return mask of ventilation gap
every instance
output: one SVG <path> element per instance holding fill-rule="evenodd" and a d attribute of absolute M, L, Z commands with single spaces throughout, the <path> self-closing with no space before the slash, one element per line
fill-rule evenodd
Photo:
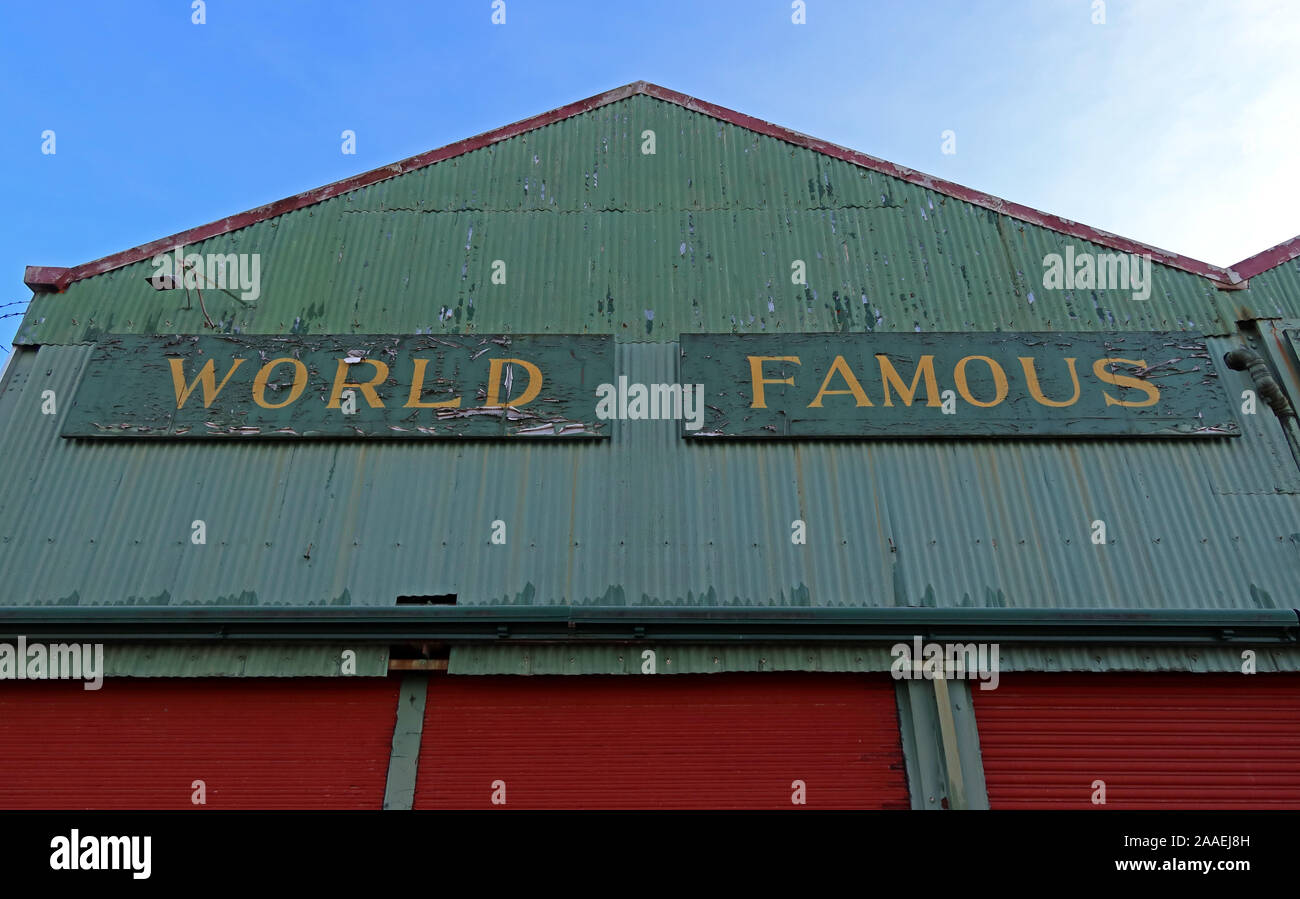
<path fill-rule="evenodd" d="M 423 605 L 456 606 L 458 594 L 452 593 L 448 594 L 418 595 L 397 596 L 396 605 Z"/>

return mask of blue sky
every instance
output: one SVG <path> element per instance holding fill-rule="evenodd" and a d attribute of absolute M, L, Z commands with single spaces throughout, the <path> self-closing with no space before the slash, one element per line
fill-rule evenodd
<path fill-rule="evenodd" d="M 441 0 L 437 2 L 209 0 L 204 25 L 192 24 L 191 0 L 91 3 L 50 1 L 0 7 L 0 168 L 7 178 L 0 258 L 0 304 L 26 301 L 25 265 L 75 265 L 493 128 L 634 80 L 650 81 L 990 193 L 1216 264 L 1228 265 L 1300 232 L 1300 180 L 1292 169 L 1300 143 L 1300 7 L 1292 1 L 1107 0 L 1104 24 L 1094 24 L 1094 0 L 971 2 L 806 0 L 806 25 L 793 25 L 790 0 L 605 0 L 506 0 L 506 24 L 492 25 L 492 0 Z M 0 317 L 0 346 L 9 347 L 18 319 Z M 356 156 L 339 152 L 343 129 L 357 132 Z M 945 130 L 956 132 L 956 154 L 941 153 Z M 40 152 L 45 130 L 55 131 L 55 155 Z"/>

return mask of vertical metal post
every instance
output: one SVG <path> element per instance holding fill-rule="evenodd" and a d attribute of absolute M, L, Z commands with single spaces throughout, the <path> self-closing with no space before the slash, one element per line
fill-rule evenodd
<path fill-rule="evenodd" d="M 933 679 L 943 751 L 949 786 L 948 796 L 950 809 L 965 809 L 965 790 L 957 739 L 956 728 L 947 682 L 941 673 Z"/>
<path fill-rule="evenodd" d="M 384 809 L 412 809 L 422 740 L 422 732 L 430 674 L 426 672 L 414 672 L 402 678 L 383 806 Z"/>

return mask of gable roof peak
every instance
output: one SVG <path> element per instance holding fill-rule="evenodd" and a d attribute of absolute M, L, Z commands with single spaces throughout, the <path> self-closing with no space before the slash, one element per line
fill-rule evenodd
<path fill-rule="evenodd" d="M 454 143 L 350 177 L 74 267 L 28 266 L 23 281 L 35 292 L 58 292 L 79 281 L 185 246 L 242 228 L 446 160 L 638 95 L 651 97 L 808 150 L 893 177 L 1027 223 L 1124 252 L 1150 256 L 1152 261 L 1208 278 L 1224 288 L 1242 287 L 1244 279 L 1300 255 L 1300 236 L 1225 269 L 1009 201 L 801 133 L 644 80 L 638 80 Z"/>

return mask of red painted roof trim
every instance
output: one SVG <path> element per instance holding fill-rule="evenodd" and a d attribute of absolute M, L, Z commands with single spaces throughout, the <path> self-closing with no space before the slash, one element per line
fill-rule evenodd
<path fill-rule="evenodd" d="M 410 172 L 636 95 L 643 94 L 806 149 L 876 171 L 1050 230 L 1129 253 L 1150 254 L 1152 260 L 1229 286 L 1300 254 L 1300 238 L 1279 245 L 1228 270 L 1052 215 L 787 129 L 747 115 L 648 82 L 638 81 L 419 155 L 84 264 L 70 268 L 28 266 L 24 281 L 33 291 L 61 291 L 74 282 L 150 258 L 178 246 L 184 246 L 245 227 L 405 173 Z"/>
<path fill-rule="evenodd" d="M 1186 271 L 1227 283 L 1234 283 L 1238 280 L 1234 273 L 1222 268 L 1015 203 L 812 137 L 654 85 L 647 85 L 644 93 L 808 149 L 879 172 L 1035 225 L 1125 252 L 1151 255 L 1153 260 Z"/>
<path fill-rule="evenodd" d="M 1300 256 L 1300 235 L 1274 246 L 1242 261 L 1232 266 L 1232 270 L 1242 279 L 1248 279 Z"/>

